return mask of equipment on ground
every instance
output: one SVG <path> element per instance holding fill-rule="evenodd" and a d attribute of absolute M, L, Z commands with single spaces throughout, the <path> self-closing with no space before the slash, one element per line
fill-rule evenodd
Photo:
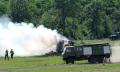
<path fill-rule="evenodd" d="M 110 62 L 110 58 L 111 52 L 110 44 L 108 43 L 104 43 L 102 44 L 82 44 L 78 46 L 66 46 L 63 51 L 62 53 L 63 59 L 66 63 L 66 64 L 70 63 L 74 64 L 74 61 L 81 60 L 88 60 L 89 63 L 104 63 L 108 61 L 109 62 Z"/>

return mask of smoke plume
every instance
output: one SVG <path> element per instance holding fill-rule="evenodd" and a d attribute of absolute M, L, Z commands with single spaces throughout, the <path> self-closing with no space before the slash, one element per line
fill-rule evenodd
<path fill-rule="evenodd" d="M 113 41 L 111 45 L 112 45 L 112 50 L 111 61 L 112 63 L 116 63 L 120 62 L 120 41 Z"/>
<path fill-rule="evenodd" d="M 7 49 L 10 51 L 10 49 L 13 49 L 15 53 L 15 56 L 30 56 L 39 55 L 43 55 L 52 51 L 56 52 L 56 47 L 57 43 L 61 40 L 66 40 L 64 39 L 68 40 L 67 39 L 59 34 L 56 30 L 52 30 L 47 28 L 42 25 L 41 25 L 36 28 L 34 26 L 32 23 L 23 23 L 25 22 L 19 23 L 15 23 L 11 22 L 9 18 L 4 16 L 0 18 L 0 56 L 4 56 L 6 48 Z"/>

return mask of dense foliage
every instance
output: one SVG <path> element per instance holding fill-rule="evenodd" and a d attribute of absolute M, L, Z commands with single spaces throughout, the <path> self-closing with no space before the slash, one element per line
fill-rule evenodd
<path fill-rule="evenodd" d="M 35 26 L 41 25 L 42 24 L 49 28 L 53 29 L 57 29 L 59 33 L 60 33 L 72 39 L 93 39 L 104 38 L 108 37 L 111 33 L 118 31 L 120 31 L 120 0 L 0 0 L 0 16 L 5 15 L 9 16 L 12 20 L 14 22 L 30 22 L 34 23 Z"/>

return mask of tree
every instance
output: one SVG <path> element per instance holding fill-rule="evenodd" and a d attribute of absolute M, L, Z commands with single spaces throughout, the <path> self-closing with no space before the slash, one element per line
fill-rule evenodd
<path fill-rule="evenodd" d="M 58 30 L 58 32 L 67 37 L 75 39 L 90 39 L 88 38 L 95 39 L 108 37 L 111 33 L 118 31 L 120 31 L 120 20 L 119 22 L 120 16 L 120 0 L 0 0 L 0 15 L 6 14 L 4 15 L 9 15 L 13 21 L 14 22 L 33 22 L 36 27 L 42 24 L 49 28 Z"/>
<path fill-rule="evenodd" d="M 4 2 L 0 1 L 0 16 L 1 16 L 7 13 L 7 7 Z"/>
<path fill-rule="evenodd" d="M 55 7 L 56 5 L 56 9 L 60 10 L 59 11 L 60 22 L 59 23 L 59 32 L 66 36 L 65 29 L 66 29 L 66 25 L 65 21 L 67 16 L 75 16 L 75 12 L 77 12 L 76 9 L 77 11 L 77 6 L 76 5 L 77 1 L 80 1 L 78 0 L 55 0 L 55 5 L 56 3 Z"/>
<path fill-rule="evenodd" d="M 52 18 L 56 16 L 53 16 L 57 14 L 55 11 L 54 6 L 53 8 L 54 4 L 54 1 L 52 0 L 39 0 L 37 1 L 36 2 L 36 10 L 34 10 L 34 15 L 37 17 L 38 21 L 37 22 L 46 26 L 53 29 L 54 27 L 54 20 L 53 22 L 54 18 Z M 54 15 L 54 13 L 55 13 L 55 14 Z M 51 14 L 51 15 L 50 16 L 50 14 Z M 48 16 L 47 17 L 47 15 L 48 15 Z"/>
<path fill-rule="evenodd" d="M 40 23 L 44 25 L 45 25 L 45 27 L 53 29 L 58 29 L 58 25 L 57 24 L 59 20 L 59 17 L 56 10 L 52 9 L 48 11 L 46 13 L 45 11 L 43 15 L 42 15 Z"/>
<path fill-rule="evenodd" d="M 28 5 L 29 7 L 28 2 L 28 0 L 10 0 L 10 5 L 11 11 L 10 16 L 13 22 L 29 22 L 32 18 L 32 16 L 30 14 L 29 9 Z"/>

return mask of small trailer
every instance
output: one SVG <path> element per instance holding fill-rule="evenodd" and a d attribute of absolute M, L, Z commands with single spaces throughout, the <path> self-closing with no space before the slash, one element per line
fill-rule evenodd
<path fill-rule="evenodd" d="M 66 64 L 70 63 L 74 64 L 74 61 L 83 60 L 88 60 L 89 63 L 94 63 L 92 64 L 97 63 L 101 63 L 110 62 L 111 48 L 110 44 L 108 43 L 104 43 L 102 44 L 83 44 L 79 46 L 66 46 L 63 51 L 62 53 L 63 59 L 66 63 Z"/>

